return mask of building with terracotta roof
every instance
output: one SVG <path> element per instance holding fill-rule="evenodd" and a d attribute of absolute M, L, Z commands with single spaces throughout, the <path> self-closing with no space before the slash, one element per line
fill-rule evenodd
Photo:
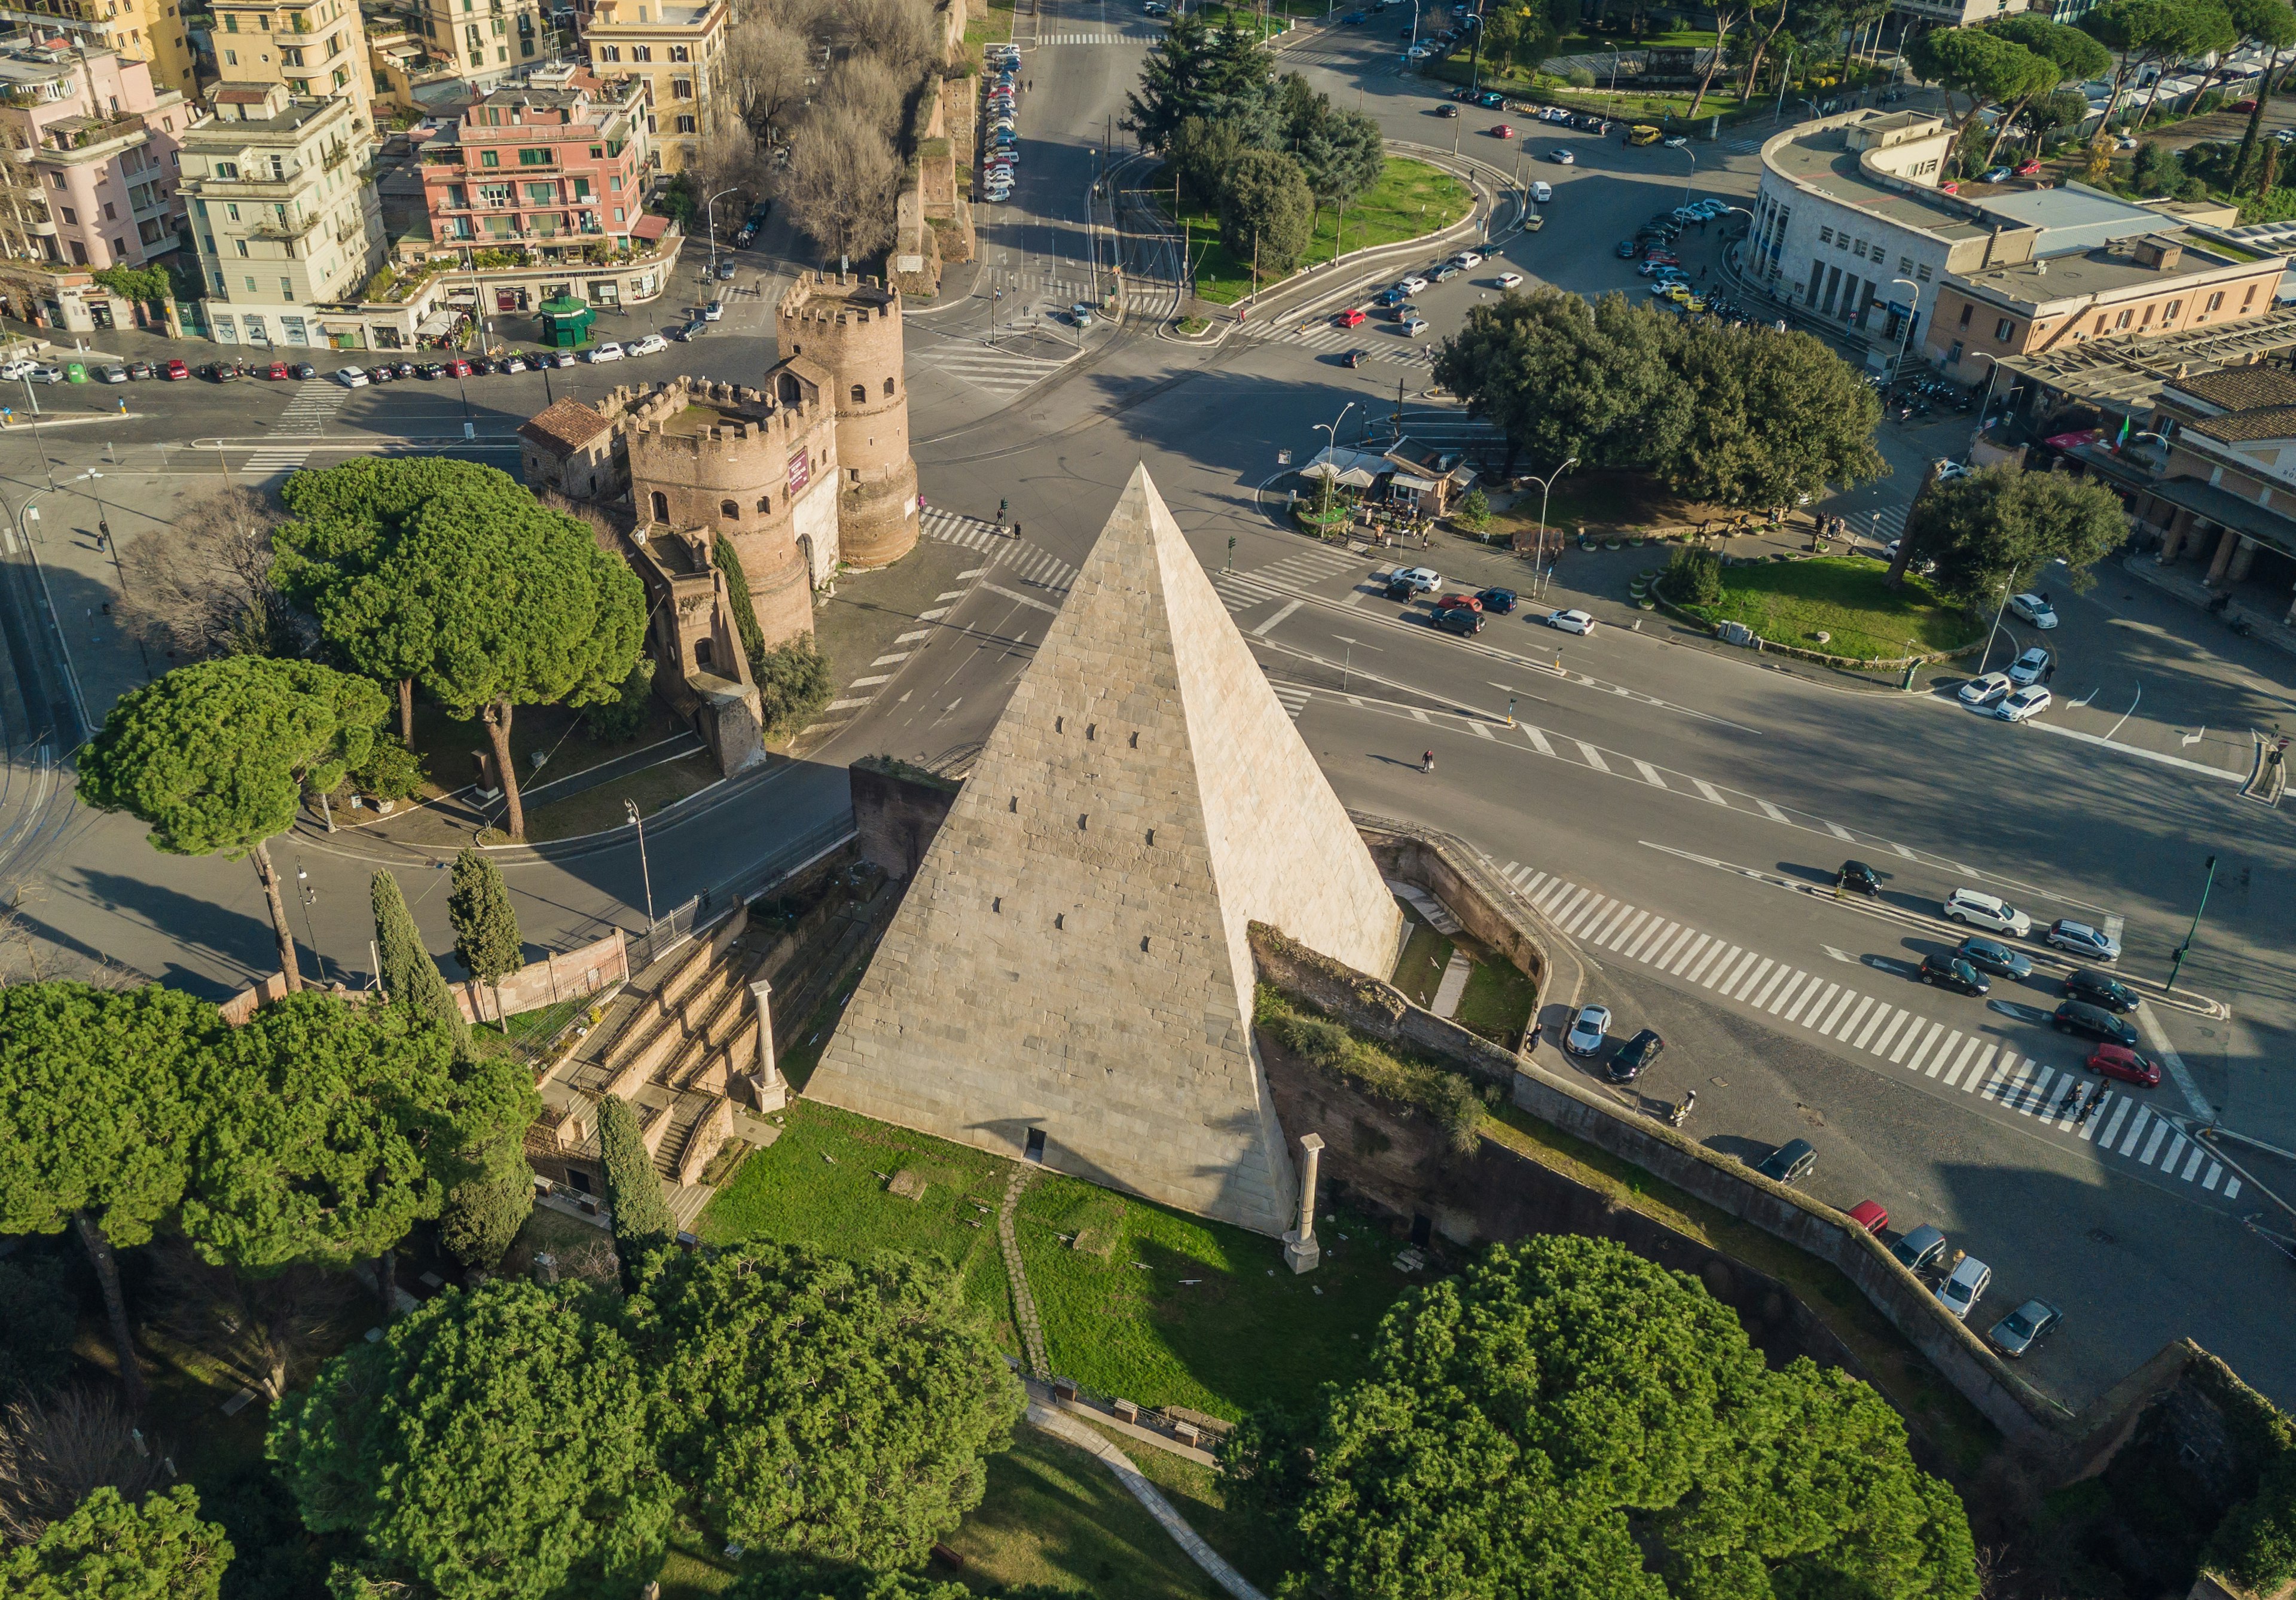
<path fill-rule="evenodd" d="M 2296 623 L 2296 370 L 2259 363 L 2170 380 L 2161 391 L 2152 430 L 2161 447 L 2140 454 L 2122 452 L 2118 465 L 2153 465 L 2153 475 L 2128 488 L 2132 518 L 2145 535 L 2157 540 L 2161 564 L 2193 563 L 2204 584 L 2224 595 L 2245 587 L 2252 602 L 2265 602 L 2273 619 Z"/>
<path fill-rule="evenodd" d="M 647 139 L 644 90 L 634 84 L 606 85 L 586 73 L 558 85 L 499 88 L 466 108 L 452 127 L 422 145 L 419 156 L 424 209 L 431 239 L 439 244 L 528 249 L 545 263 L 580 259 L 588 245 L 627 248 L 643 221 Z"/>
<path fill-rule="evenodd" d="M 617 454 L 614 425 L 588 404 L 569 398 L 557 400 L 519 428 L 522 476 L 529 488 L 552 490 L 577 500 L 614 501 L 621 498 L 627 489 L 627 459 Z"/>

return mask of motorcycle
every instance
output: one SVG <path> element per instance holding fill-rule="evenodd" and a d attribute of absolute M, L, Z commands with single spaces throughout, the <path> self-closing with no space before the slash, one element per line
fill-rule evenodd
<path fill-rule="evenodd" d="M 1686 1092 L 1685 1098 L 1671 1108 L 1668 1116 L 1669 1127 L 1678 1129 L 1684 1126 L 1697 1097 L 1696 1090 L 1693 1089 Z"/>

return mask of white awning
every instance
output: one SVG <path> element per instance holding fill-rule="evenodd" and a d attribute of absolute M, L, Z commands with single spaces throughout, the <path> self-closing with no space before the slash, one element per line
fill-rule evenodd
<path fill-rule="evenodd" d="M 1418 492 L 1432 491 L 1438 487 L 1435 481 L 1398 471 L 1390 480 L 1391 487 Z"/>
<path fill-rule="evenodd" d="M 452 332 L 463 314 L 451 309 L 438 310 L 424 320 L 416 332 L 419 337 L 441 337 Z"/>

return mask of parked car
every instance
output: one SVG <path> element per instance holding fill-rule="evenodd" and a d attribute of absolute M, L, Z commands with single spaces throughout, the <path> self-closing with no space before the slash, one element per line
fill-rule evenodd
<path fill-rule="evenodd" d="M 1500 275 L 1496 281 L 1496 286 L 1503 290 L 1510 290 L 1521 284 L 1524 281 L 1523 274 L 1509 271 Z"/>
<path fill-rule="evenodd" d="M 1480 611 L 1464 609 L 1453 609 L 1436 611 L 1431 619 L 1434 626 L 1441 630 L 1469 637 L 1481 631 L 1485 625 Z"/>
<path fill-rule="evenodd" d="M 1574 1019 L 1566 1035 L 1565 1046 L 1570 1053 L 1580 1055 L 1593 1055 L 1602 1049 L 1612 1015 L 1607 1006 L 1590 1005 L 1582 1008 Z"/>
<path fill-rule="evenodd" d="M 1501 615 L 1511 614 L 1519 601 L 1515 592 L 1505 588 L 1492 587 L 1479 591 L 1474 597 L 1485 612 Z"/>
<path fill-rule="evenodd" d="M 1435 611 L 1441 611 L 1455 609 L 1464 609 L 1480 613 L 1482 609 L 1480 600 L 1473 596 L 1462 594 L 1447 595 L 1436 603 Z"/>
<path fill-rule="evenodd" d="M 1635 256 L 1639 247 L 1635 240 L 1621 240 L 1615 249 L 1615 254 L 1620 258 L 1630 259 Z"/>
<path fill-rule="evenodd" d="M 1408 578 L 1398 576 L 1389 578 L 1382 591 L 1382 597 L 1391 602 L 1408 603 L 1414 600 L 1418 592 Z"/>
<path fill-rule="evenodd" d="M 1581 610 L 1572 609 L 1559 609 L 1550 612 L 1543 620 L 1551 628 L 1578 635 L 1591 635 L 1597 624 L 1590 614 Z"/>
<path fill-rule="evenodd" d="M 1415 594 L 1430 594 L 1441 587 L 1442 580 L 1439 574 L 1431 569 L 1422 567 L 1398 570 L 1392 576 L 1394 579 L 1408 583 Z"/>
<path fill-rule="evenodd" d="M 1997 718 L 2015 723 L 2030 719 L 2041 714 L 2053 703 L 2053 696 L 2050 691 L 2037 685 L 2029 685 L 2013 691 L 1993 710 Z"/>
<path fill-rule="evenodd" d="M 1350 307 L 1336 314 L 1333 319 L 1334 324 L 1340 328 L 1349 329 L 1360 325 L 1367 320 L 1367 316 L 1361 308 Z"/>
<path fill-rule="evenodd" d="M 735 276 L 735 265 L 729 260 L 718 263 L 715 273 L 716 279 L 720 282 L 729 283 L 734 281 Z"/>
<path fill-rule="evenodd" d="M 100 370 L 98 374 L 102 382 L 107 384 L 125 384 L 129 381 L 127 370 L 124 365 L 115 364 L 106 364 Z M 280 368 L 280 375 L 284 377 L 284 368 Z"/>
<path fill-rule="evenodd" d="M 2087 968 L 2079 968 L 2067 974 L 2063 981 L 2063 993 L 2066 997 L 2078 999 L 2114 1013 L 2131 1013 L 2137 1009 L 2141 998 L 2135 991 L 2109 976 Z"/>
<path fill-rule="evenodd" d="M 1544 204 L 1548 202 L 1553 199 L 1554 193 L 1553 186 L 1544 181 L 1535 181 L 1529 186 L 1530 197 L 1535 203 Z"/>
<path fill-rule="evenodd" d="M 1426 332 L 1430 324 L 1423 316 L 1412 316 L 1403 320 L 1402 331 L 1406 337 L 1415 339 Z"/>
<path fill-rule="evenodd" d="M 2032 928 L 2030 916 L 1995 896 L 1972 890 L 1956 888 L 1943 902 L 1943 914 L 1948 920 L 1957 921 L 2020 938 L 2029 937 Z"/>
<path fill-rule="evenodd" d="M 2051 1021 L 2058 1031 L 2134 1049 L 2137 1044 L 2136 1030 L 2119 1016 L 2087 1002 L 2070 1000 L 2061 1003 Z"/>
<path fill-rule="evenodd" d="M 1451 257 L 1448 264 L 1463 270 L 1471 269 L 1482 264 L 1485 258 L 1482 253 L 1471 250 L 1464 250 Z"/>
<path fill-rule="evenodd" d="M 219 383 L 232 382 L 241 375 L 234 364 L 219 361 L 209 363 L 201 371 L 210 381 Z M 56 382 L 54 378 L 48 382 Z"/>
<path fill-rule="evenodd" d="M 130 380 L 146 380 L 153 377 L 155 373 L 152 365 L 137 359 L 127 364 L 127 373 Z M 301 375 L 310 375 L 308 372 Z"/>
<path fill-rule="evenodd" d="M 1916 974 L 1923 983 L 1972 996 L 1983 996 L 1989 992 L 1990 980 L 1968 962 L 1954 956 L 1932 954 L 1924 957 Z"/>
<path fill-rule="evenodd" d="M 521 373 L 529 370 L 531 365 L 526 357 L 519 353 L 513 352 L 505 357 L 500 363 L 499 370 L 506 374 Z"/>
<path fill-rule="evenodd" d="M 649 333 L 633 342 L 628 348 L 628 354 L 634 357 L 645 356 L 662 352 L 668 349 L 668 341 L 659 333 Z"/>
<path fill-rule="evenodd" d="M 1972 936 L 1964 939 L 1955 952 L 1956 956 L 1981 972 L 2021 980 L 2030 974 L 2033 966 L 2030 958 L 1998 941 L 1980 936 Z"/>
<path fill-rule="evenodd" d="M 1867 1233 L 1877 1236 L 1887 1227 L 1889 1212 L 1878 1202 L 1869 1199 L 1860 1202 L 1846 1213 L 1849 1219 Z"/>
<path fill-rule="evenodd" d="M 178 358 L 170 358 L 164 364 L 163 376 L 169 381 L 186 381 L 191 375 L 187 363 Z"/>
<path fill-rule="evenodd" d="M 1989 1285 L 1991 1274 L 1989 1267 L 1972 1257 L 1964 1256 L 1936 1290 L 1939 1300 L 1957 1317 L 1964 1321 Z"/>
<path fill-rule="evenodd" d="M 447 376 L 447 368 L 443 363 L 427 362 L 418 365 L 417 375 L 424 381 L 434 381 Z M 602 346 L 593 353 L 593 359 L 598 359 L 604 349 L 611 348 L 619 350 L 619 346 Z"/>
<path fill-rule="evenodd" d="M 474 374 L 476 369 L 472 362 L 458 357 L 452 357 L 444 364 L 447 376 L 463 380 Z"/>
<path fill-rule="evenodd" d="M 1777 1148 L 1754 1168 L 1759 1174 L 1783 1185 L 1792 1185 L 1802 1178 L 1815 1165 L 1816 1153 L 1813 1145 L 1806 1139 L 1796 1138 Z"/>
<path fill-rule="evenodd" d="M 408 360 L 403 360 L 395 364 L 394 370 L 397 376 L 401 379 L 414 379 L 418 372 L 415 364 Z"/>
<path fill-rule="evenodd" d="M 2005 673 L 1990 672 L 1966 681 L 1958 691 L 1958 699 L 1962 704 L 1974 710 L 1989 710 L 2006 699 L 2013 686 Z"/>
<path fill-rule="evenodd" d="M 622 359 L 626 352 L 619 342 L 609 341 L 597 345 L 587 353 L 586 359 L 592 365 L 603 364 Z"/>
<path fill-rule="evenodd" d="M 2063 1318 L 2061 1309 L 2044 1301 L 2037 1299 L 2028 1301 L 2003 1318 L 1988 1332 L 1988 1339 L 2005 1357 L 2020 1358 L 2028 1353 L 2044 1336 L 2056 1328 Z"/>
<path fill-rule="evenodd" d="M 2058 626 L 2058 618 L 2048 600 L 2038 593 L 2023 593 L 2013 596 L 2008 603 L 2009 611 L 2038 629 L 2053 629 Z"/>
<path fill-rule="evenodd" d="M 1404 298 L 1422 291 L 1429 287 L 1429 280 L 1423 275 L 1414 274 L 1398 280 L 1393 287 L 1401 291 Z"/>
<path fill-rule="evenodd" d="M 2157 1087 L 2161 1080 L 2161 1070 L 2158 1062 L 2129 1046 L 2099 1042 L 2092 1049 L 2085 1063 L 2088 1069 L 2103 1076 L 2147 1087 Z"/>
<path fill-rule="evenodd" d="M 1982 174 L 1982 181 L 1988 184 L 1998 184 L 2007 182 L 2013 176 L 2013 168 L 2004 166 L 1988 169 Z"/>
<path fill-rule="evenodd" d="M 1947 1237 L 1940 1229 L 1932 1225 L 1924 1225 L 1902 1235 L 1890 1248 L 1891 1254 L 1910 1271 L 1920 1275 L 1933 1266 L 1942 1258 L 1947 1247 Z"/>
<path fill-rule="evenodd" d="M 2051 652 L 2044 647 L 2036 645 L 2029 648 L 2020 655 L 2008 669 L 2008 676 L 2013 683 L 2021 685 L 2040 682 L 2050 670 L 2052 664 Z"/>
<path fill-rule="evenodd" d="M 1447 282 L 1460 275 L 1461 269 L 1450 264 L 1447 263 L 1435 269 L 1432 275 L 1434 281 L 1438 283 Z"/>
<path fill-rule="evenodd" d="M 1436 115 L 1439 118 L 1448 119 L 1456 119 L 1461 115 L 1458 105 L 1447 103 L 1439 106 L 1436 111 Z"/>
<path fill-rule="evenodd" d="M 577 365 L 578 358 L 572 349 L 560 349 L 546 358 L 553 366 L 561 369 L 571 368 Z"/>
<path fill-rule="evenodd" d="M 29 376 L 37 364 L 29 359 L 18 358 L 0 366 L 0 380 L 13 382 L 24 380 Z"/>
<path fill-rule="evenodd" d="M 1616 1052 L 1606 1067 L 1605 1075 L 1611 1083 L 1623 1084 L 1633 1082 L 1658 1060 L 1664 1048 L 1663 1038 L 1653 1030 L 1646 1028 L 1640 1030 Z"/>
<path fill-rule="evenodd" d="M 2045 941 L 2054 947 L 2095 961 L 2108 964 L 2117 961 L 2121 948 L 2119 941 L 2087 923 L 2067 919 L 2057 919 L 2044 935 Z"/>
<path fill-rule="evenodd" d="M 1666 136 L 1661 142 L 1664 147 L 1671 149 L 1686 147 L 1688 141 L 1686 136 L 1679 134 Z"/>

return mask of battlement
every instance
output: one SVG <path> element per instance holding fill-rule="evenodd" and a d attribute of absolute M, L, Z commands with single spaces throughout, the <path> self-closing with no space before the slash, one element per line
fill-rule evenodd
<path fill-rule="evenodd" d="M 873 275 L 817 271 L 803 275 L 783 296 L 776 308 L 780 320 L 796 324 L 865 324 L 872 321 L 898 323 L 902 311 L 899 291 Z"/>
<path fill-rule="evenodd" d="M 665 451 L 696 456 L 742 454 L 761 442 L 788 439 L 814 427 L 826 413 L 822 398 L 791 383 L 780 399 L 767 390 L 689 374 L 657 383 L 617 386 L 596 406 L 616 430 L 651 455 Z"/>

